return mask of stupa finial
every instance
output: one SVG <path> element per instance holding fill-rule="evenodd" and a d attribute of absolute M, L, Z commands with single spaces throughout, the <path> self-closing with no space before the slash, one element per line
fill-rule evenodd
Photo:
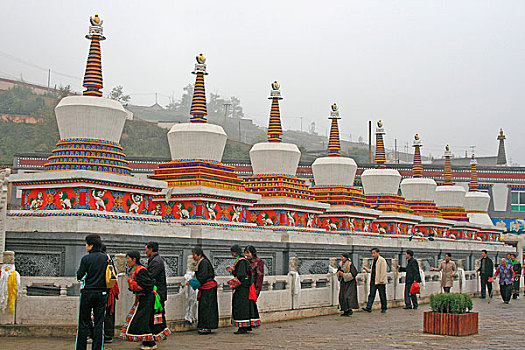
<path fill-rule="evenodd" d="M 422 166 L 420 150 L 422 144 L 418 134 L 415 134 L 414 140 L 413 143 L 414 150 L 413 169 L 413 177 L 416 178 L 421 178 L 422 176 Z"/>
<path fill-rule="evenodd" d="M 472 192 L 477 192 L 478 190 L 478 186 L 477 167 L 477 161 L 474 154 L 472 154 L 472 157 L 470 162 L 471 166 L 471 174 L 469 186 L 469 191 Z"/>
<path fill-rule="evenodd" d="M 102 97 L 102 91 L 100 91 L 103 87 L 101 56 L 100 41 L 107 39 L 103 35 L 103 28 L 102 26 L 103 22 L 96 13 L 94 17 L 90 17 L 90 23 L 89 32 L 85 37 L 91 41 L 83 83 L 83 85 L 86 89 L 82 94 L 86 96 L 95 96 Z"/>
<path fill-rule="evenodd" d="M 386 158 L 384 144 L 383 136 L 385 133 L 383 128 L 383 124 L 381 120 L 380 119 L 377 123 L 376 134 L 376 146 L 375 163 L 377 164 L 378 168 L 383 169 L 385 168 Z"/>
<path fill-rule="evenodd" d="M 191 74 L 196 74 L 196 78 L 190 112 L 190 122 L 195 123 L 206 123 L 207 110 L 206 101 L 204 79 L 204 75 L 207 75 L 206 68 L 206 59 L 201 52 L 196 58 L 197 64 L 196 62 L 194 70 Z"/>
<path fill-rule="evenodd" d="M 340 143 L 340 139 L 338 126 L 339 112 L 338 107 L 336 103 L 331 106 L 331 110 L 329 119 L 331 119 L 331 125 L 329 141 L 328 146 L 328 156 L 332 157 L 336 157 L 340 156 L 340 149 L 341 151 Z"/>
<path fill-rule="evenodd" d="M 445 160 L 444 183 L 444 185 L 453 185 L 452 178 L 451 158 L 451 154 L 449 145 L 447 144 L 445 148 L 445 154 L 444 152 Z"/>
<path fill-rule="evenodd" d="M 279 100 L 282 99 L 280 91 L 280 86 L 278 82 L 274 81 L 271 85 L 272 89 L 269 99 L 273 100 L 272 101 L 270 117 L 268 131 L 268 142 L 281 142 L 282 129 L 281 125 L 279 105 Z"/>

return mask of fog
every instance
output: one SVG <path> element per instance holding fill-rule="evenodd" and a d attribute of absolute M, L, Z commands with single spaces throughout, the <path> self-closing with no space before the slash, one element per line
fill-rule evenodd
<path fill-rule="evenodd" d="M 209 75 L 205 78 L 207 91 L 240 98 L 246 117 L 266 126 L 270 108 L 269 93 L 271 81 L 279 80 L 282 92 L 281 111 L 284 128 L 299 129 L 302 116 L 304 127 L 315 120 L 319 134 L 325 134 L 329 127 L 329 107 L 334 101 L 340 106 L 342 139 L 367 137 L 367 120 L 383 119 L 386 134 L 386 147 L 393 148 L 395 138 L 402 147 L 418 132 L 423 142 L 423 153 L 440 157 L 447 142 L 458 157 L 473 145 L 477 156 L 496 155 L 498 146 L 497 133 L 502 127 L 507 137 L 507 155 L 513 162 L 525 164 L 525 145 L 523 115 L 525 111 L 525 58 L 524 1 L 489 1 L 473 0 L 451 1 L 333 1 L 88 1 L 36 1 L 4 0 L 0 3 L 2 40 L 0 50 L 0 77 L 15 78 L 46 85 L 48 68 L 52 70 L 51 86 L 71 84 L 73 90 L 80 91 L 89 45 L 86 39 L 90 16 L 96 13 L 103 19 L 106 41 L 102 42 L 104 94 L 114 86 L 122 85 L 134 104 L 153 105 L 156 91 L 161 105 L 168 105 L 168 96 L 180 96 L 184 85 L 194 82 L 193 69 L 196 54 L 201 52 L 206 56 Z"/>

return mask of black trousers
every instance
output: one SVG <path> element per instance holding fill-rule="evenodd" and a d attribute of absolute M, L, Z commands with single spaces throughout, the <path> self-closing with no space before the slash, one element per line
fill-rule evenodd
<path fill-rule="evenodd" d="M 410 294 L 410 290 L 413 283 L 414 282 L 407 282 L 406 284 L 405 282 L 404 296 L 406 307 L 414 308 L 418 308 L 418 305 L 417 294 Z"/>
<path fill-rule="evenodd" d="M 500 284 L 500 291 L 503 301 L 508 303 L 509 302 L 511 298 L 513 285 L 511 284 Z"/>
<path fill-rule="evenodd" d="M 450 293 L 451 287 L 443 287 L 445 293 Z"/>
<path fill-rule="evenodd" d="M 87 347 L 87 337 L 90 336 L 90 325 L 93 325 L 93 337 L 92 350 L 101 350 L 103 346 L 103 326 L 107 304 L 107 292 L 95 291 L 88 291 L 81 291 L 79 310 L 79 319 L 77 331 L 76 346 L 76 350 L 85 350 Z M 91 317 L 93 311 L 94 318 L 93 323 Z"/>
<path fill-rule="evenodd" d="M 481 288 L 481 297 L 484 298 L 486 297 L 486 292 L 488 289 L 489 298 L 492 294 L 492 282 L 488 282 L 489 277 L 492 277 L 488 274 L 480 274 Z"/>
<path fill-rule="evenodd" d="M 115 329 L 115 313 L 111 314 L 110 313 L 110 308 L 106 308 L 106 312 L 104 322 L 104 338 L 112 338 L 114 337 Z"/>
<path fill-rule="evenodd" d="M 370 291 L 369 296 L 368 298 L 367 309 L 371 310 L 375 299 L 376 293 L 376 291 L 379 291 L 379 293 L 381 304 L 381 310 L 387 310 L 386 284 L 370 284 Z"/>

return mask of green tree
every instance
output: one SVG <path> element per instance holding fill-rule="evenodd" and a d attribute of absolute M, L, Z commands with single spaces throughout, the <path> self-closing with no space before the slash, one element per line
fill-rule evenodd
<path fill-rule="evenodd" d="M 121 103 L 129 102 L 131 98 L 130 95 L 124 94 L 123 90 L 123 86 L 119 85 L 113 88 L 109 94 L 109 98 L 117 101 Z"/>

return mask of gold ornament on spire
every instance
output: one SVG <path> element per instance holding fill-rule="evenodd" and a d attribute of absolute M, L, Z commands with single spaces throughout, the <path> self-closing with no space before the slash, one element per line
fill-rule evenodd
<path fill-rule="evenodd" d="M 98 15 L 99 14 L 95 14 L 94 17 L 90 17 L 90 21 L 91 25 L 96 26 L 101 26 L 103 21 L 102 21 Z"/>
<path fill-rule="evenodd" d="M 278 82 L 276 81 L 274 81 L 271 85 L 272 89 L 275 90 L 279 90 L 280 88 L 280 86 Z"/>
<path fill-rule="evenodd" d="M 418 141 L 419 140 L 419 136 L 416 132 L 415 136 L 415 140 Z"/>
<path fill-rule="evenodd" d="M 197 63 L 202 64 L 204 64 L 206 60 L 206 59 L 201 52 L 198 56 L 196 56 Z"/>
<path fill-rule="evenodd" d="M 334 112 L 338 111 L 338 107 L 336 103 L 332 103 L 334 104 L 331 106 L 332 111 L 334 111 Z"/>
<path fill-rule="evenodd" d="M 381 120 L 378 120 L 377 125 L 379 128 L 382 128 L 383 124 Z"/>
<path fill-rule="evenodd" d="M 445 148 L 445 151 L 448 152 L 450 151 L 450 148 L 448 144 L 447 144 Z"/>

